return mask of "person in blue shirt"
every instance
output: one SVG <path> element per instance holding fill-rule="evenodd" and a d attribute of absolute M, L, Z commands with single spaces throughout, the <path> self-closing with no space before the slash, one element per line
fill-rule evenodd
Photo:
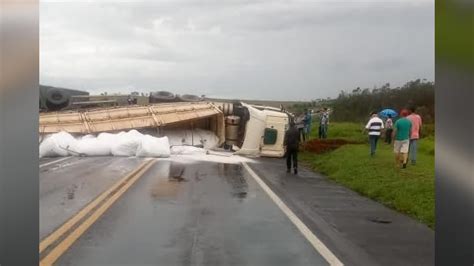
<path fill-rule="evenodd" d="M 303 120 L 304 126 L 305 139 L 306 141 L 309 140 L 309 136 L 311 131 L 311 127 L 312 117 L 310 110 L 306 109 L 305 110 L 305 115 Z"/>

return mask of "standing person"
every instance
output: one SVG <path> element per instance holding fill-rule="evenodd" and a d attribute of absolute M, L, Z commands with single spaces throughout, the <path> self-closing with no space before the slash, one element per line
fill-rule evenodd
<path fill-rule="evenodd" d="M 292 160 L 293 164 L 294 174 L 297 174 L 297 159 L 299 147 L 299 140 L 300 138 L 298 130 L 295 125 L 294 121 L 290 121 L 290 125 L 289 129 L 285 132 L 284 141 L 284 145 L 286 149 L 286 157 L 287 169 L 287 173 L 291 173 Z"/>
<path fill-rule="evenodd" d="M 320 115 L 319 132 L 319 138 L 326 139 L 327 137 L 328 126 L 329 120 L 329 115 L 327 109 L 328 108 L 324 108 L 322 114 Z"/>
<path fill-rule="evenodd" d="M 407 118 L 411 121 L 411 130 L 410 134 L 409 151 L 409 158 L 411 162 L 412 166 L 416 164 L 417 150 L 417 144 L 420 137 L 422 124 L 422 120 L 420 115 L 416 113 L 416 109 L 415 107 L 411 107 L 410 109 L 411 113 Z"/>
<path fill-rule="evenodd" d="M 385 142 L 389 144 L 391 144 L 392 140 L 393 125 L 393 121 L 390 114 L 387 115 L 387 120 L 385 122 L 385 130 L 386 128 L 385 137 Z"/>
<path fill-rule="evenodd" d="M 296 122 L 296 126 L 299 132 L 301 142 L 305 142 L 305 126 L 303 120 L 303 119 L 305 115 L 304 113 L 298 117 Z"/>
<path fill-rule="evenodd" d="M 396 155 L 395 158 L 397 167 L 400 167 L 401 163 L 403 168 L 406 168 L 407 161 L 409 148 L 410 134 L 412 126 L 411 121 L 407 119 L 408 111 L 404 109 L 400 113 L 401 118 L 396 121 L 394 125 L 394 130 L 391 137 L 394 137 L 394 151 Z"/>
<path fill-rule="evenodd" d="M 305 115 L 303 120 L 304 124 L 305 138 L 306 141 L 310 139 L 309 138 L 311 131 L 312 116 L 310 110 L 306 109 L 305 110 Z"/>
<path fill-rule="evenodd" d="M 381 131 L 384 127 L 382 119 L 379 118 L 377 112 L 371 112 L 371 117 L 367 124 L 366 124 L 365 128 L 368 132 L 369 137 L 370 149 L 370 155 L 373 157 L 375 154 L 377 143 L 379 138 L 381 134 Z"/>

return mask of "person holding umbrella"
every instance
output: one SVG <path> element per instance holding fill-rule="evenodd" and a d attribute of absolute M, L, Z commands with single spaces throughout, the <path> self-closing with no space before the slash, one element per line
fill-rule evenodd
<path fill-rule="evenodd" d="M 392 118 L 396 117 L 398 115 L 397 112 L 392 109 L 384 109 L 379 113 L 381 117 L 382 117 L 386 118 L 385 123 L 385 129 L 386 127 L 385 136 L 385 142 L 389 144 L 391 144 L 392 138 L 393 126 L 393 122 Z"/>
<path fill-rule="evenodd" d="M 391 144 L 392 140 L 393 125 L 392 116 L 391 114 L 388 114 L 385 123 L 385 129 L 386 127 L 385 136 L 385 141 L 387 144 Z"/>

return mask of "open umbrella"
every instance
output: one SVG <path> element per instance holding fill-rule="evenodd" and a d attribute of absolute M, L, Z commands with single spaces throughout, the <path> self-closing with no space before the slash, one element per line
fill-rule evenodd
<path fill-rule="evenodd" d="M 388 117 L 390 115 L 392 118 L 398 116 L 398 114 L 395 110 L 391 109 L 385 109 L 383 110 L 378 114 L 383 117 Z"/>

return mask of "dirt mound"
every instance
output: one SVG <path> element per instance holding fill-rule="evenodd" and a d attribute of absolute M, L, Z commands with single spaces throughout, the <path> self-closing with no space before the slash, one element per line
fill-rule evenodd
<path fill-rule="evenodd" d="M 318 154 L 328 152 L 336 149 L 343 145 L 350 144 L 357 144 L 357 142 L 345 140 L 343 139 L 314 139 L 306 142 L 302 145 L 303 149 L 303 150 L 316 153 Z"/>

